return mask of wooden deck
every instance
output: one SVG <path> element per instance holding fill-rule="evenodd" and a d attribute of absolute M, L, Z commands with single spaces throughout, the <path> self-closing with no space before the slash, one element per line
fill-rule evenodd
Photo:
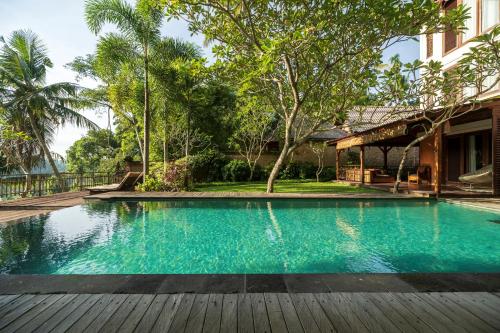
<path fill-rule="evenodd" d="M 266 293 L 268 294 L 95 294 L 8 295 L 0 297 L 0 332 L 98 332 L 311 332 L 500 332 L 500 295 L 492 293 L 327 293 L 311 294 Z"/>
<path fill-rule="evenodd" d="M 33 216 L 50 212 L 56 210 L 70 207 L 84 203 L 84 197 L 88 195 L 89 191 L 83 191 L 79 192 L 69 192 L 34 198 L 27 198 L 0 202 L 0 223 L 3 223 L 22 218 Z"/>

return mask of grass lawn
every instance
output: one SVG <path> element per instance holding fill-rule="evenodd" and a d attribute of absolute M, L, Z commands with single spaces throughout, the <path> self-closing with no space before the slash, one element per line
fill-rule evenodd
<path fill-rule="evenodd" d="M 278 193 L 368 193 L 379 192 L 376 190 L 357 187 L 344 183 L 326 182 L 287 180 L 276 181 L 275 188 L 275 192 Z M 212 182 L 214 183 L 198 184 L 195 187 L 195 191 L 204 192 L 266 192 L 266 182 Z"/>

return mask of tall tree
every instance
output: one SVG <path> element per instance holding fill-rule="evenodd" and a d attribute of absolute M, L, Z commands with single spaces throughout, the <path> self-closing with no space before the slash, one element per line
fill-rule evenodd
<path fill-rule="evenodd" d="M 65 82 L 46 85 L 46 75 L 47 69 L 53 66 L 47 54 L 47 49 L 36 34 L 28 30 L 19 30 L 13 32 L 7 40 L 1 38 L 2 47 L 0 51 L 0 76 L 4 86 L 0 88 L 0 100 L 4 108 L 28 120 L 33 134 L 41 148 L 45 158 L 49 163 L 61 186 L 63 186 L 63 181 L 52 156 L 43 129 L 39 126 L 60 126 L 67 123 L 90 128 L 98 128 L 94 123 L 76 111 L 71 107 L 78 107 L 82 106 L 82 100 L 78 95 L 79 87 L 72 83 Z"/>
<path fill-rule="evenodd" d="M 150 92 L 149 73 L 150 51 L 151 47 L 160 40 L 160 27 L 162 23 L 163 13 L 148 0 L 137 0 L 135 7 L 123 0 L 87 0 L 85 6 L 85 13 L 88 26 L 93 33 L 97 34 L 101 32 L 102 28 L 105 23 L 110 23 L 115 25 L 121 33 L 119 37 L 128 42 L 138 53 L 142 54 L 144 86 L 144 103 L 143 130 L 144 134 L 143 151 L 143 168 L 144 175 L 148 175 L 149 171 L 150 129 L 150 120 L 151 116 L 150 103 Z"/>
<path fill-rule="evenodd" d="M 208 41 L 215 41 L 214 51 L 243 91 L 256 94 L 272 103 L 281 118 L 284 140 L 282 150 L 268 179 L 267 191 L 272 193 L 274 182 L 280 169 L 297 147 L 306 142 L 310 136 L 325 124 L 343 118 L 349 109 L 365 97 L 369 87 L 375 83 L 374 71 L 381 62 L 382 52 L 394 43 L 411 38 L 426 30 L 441 31 L 448 26 L 459 25 L 464 15 L 463 7 L 459 6 L 451 15 L 441 16 L 438 2 L 427 0 L 401 1 L 397 0 L 379 0 L 357 1 L 350 0 L 324 1 L 278 0 L 274 1 L 220 0 L 197 1 L 155 0 L 166 5 L 171 14 L 188 20 L 193 31 L 203 33 Z"/>

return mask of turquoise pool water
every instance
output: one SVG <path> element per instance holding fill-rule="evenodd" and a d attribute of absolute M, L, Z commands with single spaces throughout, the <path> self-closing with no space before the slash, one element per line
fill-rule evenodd
<path fill-rule="evenodd" d="M 359 272 L 500 272 L 500 214 L 471 209 L 436 201 L 414 201 L 300 200 L 180 200 L 174 201 L 94 203 L 57 211 L 45 216 L 26 219 L 21 223 L 0 228 L 0 273 L 87 274 L 208 273 L 318 273 Z"/>

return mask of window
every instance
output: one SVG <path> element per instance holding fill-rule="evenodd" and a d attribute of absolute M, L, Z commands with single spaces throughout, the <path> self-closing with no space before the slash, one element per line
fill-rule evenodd
<path fill-rule="evenodd" d="M 481 10 L 482 20 L 481 25 L 482 31 L 485 31 L 497 24 L 500 23 L 500 0 L 481 0 Z"/>
<path fill-rule="evenodd" d="M 433 35 L 434 34 L 430 33 L 426 35 L 426 53 L 428 58 L 432 56 L 433 54 Z"/>
<path fill-rule="evenodd" d="M 469 14 L 470 18 L 465 21 L 465 26 L 466 30 L 463 33 L 463 40 L 466 41 L 470 39 L 475 37 L 477 34 L 477 4 L 476 0 L 463 0 L 462 2 L 463 6 L 464 6 L 469 9 Z"/>
<path fill-rule="evenodd" d="M 444 52 L 446 53 L 458 47 L 458 36 L 456 32 L 450 28 L 444 32 Z M 454 1 L 449 1 L 445 6 L 445 14 L 446 16 L 446 12 L 457 8 L 457 0 L 452 0 Z"/>

